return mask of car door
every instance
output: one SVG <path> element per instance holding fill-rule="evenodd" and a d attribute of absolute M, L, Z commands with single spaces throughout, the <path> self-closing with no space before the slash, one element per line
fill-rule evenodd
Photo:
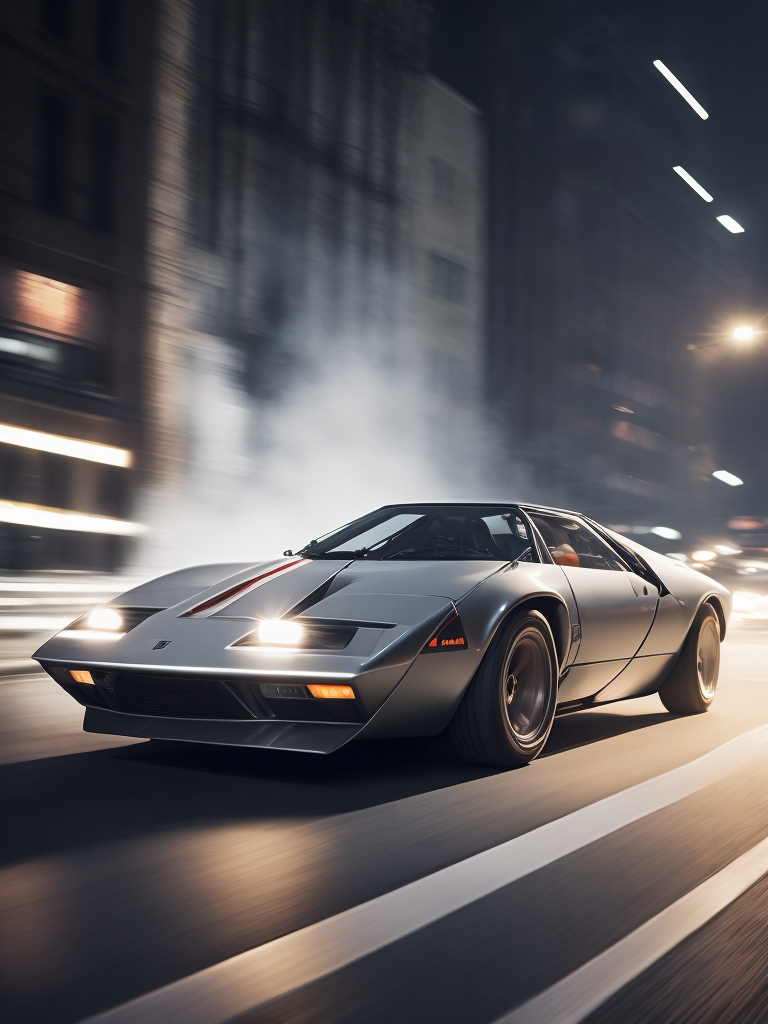
<path fill-rule="evenodd" d="M 573 591 L 580 618 L 581 640 L 574 664 L 579 665 L 630 659 L 641 645 L 653 622 L 658 600 L 658 590 L 653 584 L 634 573 L 612 548 L 578 517 L 526 509 L 540 534 L 554 562 L 560 566 Z"/>

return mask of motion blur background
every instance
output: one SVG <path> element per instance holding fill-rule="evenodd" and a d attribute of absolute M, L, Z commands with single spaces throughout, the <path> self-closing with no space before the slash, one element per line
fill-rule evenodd
<path fill-rule="evenodd" d="M 123 580 L 196 562 L 278 555 L 377 505 L 400 500 L 523 499 L 576 508 L 652 546 L 748 587 L 740 608 L 756 613 L 768 567 L 768 478 L 765 472 L 767 266 L 765 6 L 761 4 L 476 0 L 34 0 L 0 5 L 0 567 L 5 656 L 27 658 L 31 631 L 51 631 L 81 608 L 122 589 Z M 653 65 L 661 59 L 711 116 L 700 117 Z M 682 166 L 715 200 L 707 202 L 672 169 Z M 716 218 L 726 213 L 746 229 L 733 235 Z M 739 343 L 732 332 L 746 325 L 754 337 Z M 724 470 L 741 482 L 732 486 L 711 474 Z"/>

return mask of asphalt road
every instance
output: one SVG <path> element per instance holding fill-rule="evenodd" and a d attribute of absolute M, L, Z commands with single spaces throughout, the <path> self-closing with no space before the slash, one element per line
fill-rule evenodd
<path fill-rule="evenodd" d="M 524 770 L 501 772 L 469 768 L 454 760 L 442 741 L 384 741 L 350 746 L 330 757 L 103 738 L 81 733 L 82 710 L 51 682 L 34 675 L 0 681 L 0 966 L 3 1022 L 76 1022 L 403 887 L 693 761 L 768 721 L 768 634 L 738 630 L 724 646 L 719 695 L 710 713 L 685 719 L 668 715 L 654 696 L 558 720 L 544 756 Z M 611 948 L 768 837 L 768 740 L 765 752 L 723 777 L 509 883 L 343 967 L 291 990 L 239 1018 L 252 1024 L 300 1022 L 491 1024 Z M 717 916 L 654 963 L 585 1018 L 591 1022 L 681 1022 L 743 1024 L 768 1020 L 768 881 L 759 880 Z M 301 957 L 292 966 L 301 978 Z"/>

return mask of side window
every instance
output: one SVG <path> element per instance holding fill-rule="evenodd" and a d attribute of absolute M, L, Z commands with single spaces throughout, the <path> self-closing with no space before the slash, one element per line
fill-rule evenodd
<path fill-rule="evenodd" d="M 616 553 L 591 530 L 577 520 L 554 514 L 530 513 L 530 517 L 539 531 L 555 563 L 567 567 L 578 567 L 607 570 L 626 571 L 626 567 Z"/>
<path fill-rule="evenodd" d="M 533 554 L 535 548 L 527 527 L 522 517 L 519 513 L 510 512 L 491 516 L 482 517 L 482 521 L 489 530 L 496 549 L 504 557 L 512 561 L 516 560 L 530 562 L 535 560 Z"/>

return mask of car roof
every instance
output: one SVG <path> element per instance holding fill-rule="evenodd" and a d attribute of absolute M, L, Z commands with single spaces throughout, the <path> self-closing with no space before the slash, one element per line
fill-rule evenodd
<path fill-rule="evenodd" d="M 408 506 L 431 507 L 466 507 L 470 508 L 505 507 L 556 513 L 587 518 L 586 514 L 566 509 L 544 505 L 538 503 L 506 501 L 468 502 L 447 501 L 443 502 L 400 502 L 381 506 L 382 509 L 391 508 L 398 508 Z"/>

